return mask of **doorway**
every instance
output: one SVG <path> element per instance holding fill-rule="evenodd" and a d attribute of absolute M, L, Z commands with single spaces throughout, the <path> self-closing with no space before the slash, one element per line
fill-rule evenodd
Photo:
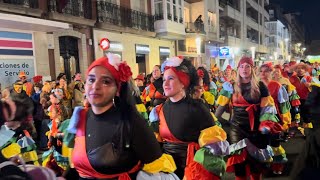
<path fill-rule="evenodd" d="M 70 36 L 61 36 L 63 37 L 59 37 L 60 57 L 61 61 L 62 60 L 64 61 L 60 63 L 64 64 L 63 65 L 63 71 L 66 75 L 68 81 L 71 82 L 71 79 L 73 75 L 77 72 L 80 72 L 79 56 L 78 45 L 78 38 Z"/>
<path fill-rule="evenodd" d="M 142 73 L 146 74 L 146 55 L 144 54 L 136 54 L 136 62 L 138 65 L 138 70 L 139 74 L 143 74 Z"/>

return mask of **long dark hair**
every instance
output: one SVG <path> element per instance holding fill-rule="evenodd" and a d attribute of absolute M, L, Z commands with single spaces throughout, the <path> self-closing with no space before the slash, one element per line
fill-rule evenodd
<path fill-rule="evenodd" d="M 202 70 L 204 74 L 203 81 L 203 83 L 207 86 L 211 85 L 210 84 L 209 72 L 203 67 L 198 67 L 197 71 L 198 70 Z"/>
<path fill-rule="evenodd" d="M 187 59 L 184 59 L 180 65 L 181 66 L 176 67 L 176 69 L 184 72 L 188 74 L 190 79 L 190 84 L 188 88 L 186 90 L 186 95 L 190 97 L 193 92 L 195 86 L 198 86 L 199 82 L 199 77 L 198 77 L 196 68 L 192 65 L 191 61 Z M 187 71 L 187 72 L 184 71 L 188 70 Z"/>
<path fill-rule="evenodd" d="M 115 136 L 114 140 L 117 144 L 119 148 L 119 150 L 124 150 L 124 147 L 129 148 L 130 146 L 131 139 L 132 135 L 132 130 L 131 125 L 133 124 L 134 118 L 139 117 L 137 118 L 142 118 L 140 114 L 138 112 L 136 108 L 136 102 L 134 96 L 132 95 L 133 89 L 129 82 L 126 82 L 121 84 L 120 88 L 119 95 L 114 98 L 115 102 L 114 101 L 114 106 L 120 110 L 121 114 L 122 125 L 123 126 L 119 127 L 123 129 L 123 131 L 118 131 Z"/>

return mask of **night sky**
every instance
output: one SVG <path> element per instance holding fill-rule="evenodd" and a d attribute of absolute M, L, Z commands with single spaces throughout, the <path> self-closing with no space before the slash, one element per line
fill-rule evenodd
<path fill-rule="evenodd" d="M 283 8 L 285 12 L 301 12 L 300 19 L 304 25 L 305 26 L 306 34 L 306 39 L 307 43 L 310 43 L 312 39 L 313 40 L 320 40 L 320 0 L 270 0 L 270 3 L 275 3 L 279 4 Z"/>

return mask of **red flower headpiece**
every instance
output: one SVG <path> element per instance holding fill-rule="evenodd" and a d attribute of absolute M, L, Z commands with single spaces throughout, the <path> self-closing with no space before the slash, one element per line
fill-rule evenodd
<path fill-rule="evenodd" d="M 118 92 L 120 89 L 121 83 L 128 82 L 130 79 L 132 75 L 131 69 L 130 68 L 125 61 L 121 61 L 121 59 L 119 55 L 109 53 L 108 52 L 107 57 L 103 57 L 96 60 L 90 65 L 87 71 L 87 76 L 93 67 L 94 68 L 96 66 L 102 66 L 109 70 L 109 71 L 112 75 L 114 78 L 116 82 L 118 87 Z"/>
<path fill-rule="evenodd" d="M 167 59 L 164 63 L 164 71 L 169 70 L 167 69 L 172 69 L 175 73 L 179 79 L 182 84 L 183 84 L 185 88 L 189 87 L 190 83 L 190 78 L 187 72 L 184 72 L 178 69 L 183 61 L 183 57 L 182 56 L 178 56 L 176 57 L 172 57 Z"/>

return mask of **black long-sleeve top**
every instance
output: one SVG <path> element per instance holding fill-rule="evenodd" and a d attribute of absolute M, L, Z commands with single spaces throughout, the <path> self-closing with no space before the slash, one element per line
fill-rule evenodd
<path fill-rule="evenodd" d="M 169 129 L 174 136 L 178 139 L 185 142 L 197 142 L 201 131 L 202 130 L 215 125 L 213 118 L 209 110 L 204 103 L 198 100 L 195 100 L 187 97 L 177 102 L 173 102 L 169 100 L 164 103 L 163 108 L 165 119 Z"/>

